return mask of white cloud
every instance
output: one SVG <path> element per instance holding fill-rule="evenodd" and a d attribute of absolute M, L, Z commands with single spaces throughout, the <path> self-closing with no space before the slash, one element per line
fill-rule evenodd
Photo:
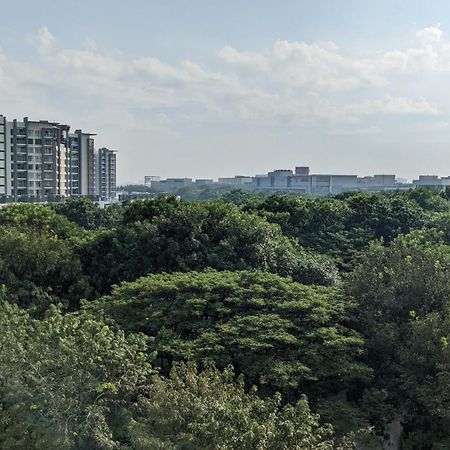
<path fill-rule="evenodd" d="M 217 55 L 228 63 L 265 76 L 269 81 L 295 88 L 309 87 L 313 89 L 334 91 L 352 89 L 360 84 L 360 80 L 355 72 L 352 62 L 341 55 L 337 46 L 331 42 L 321 42 L 310 44 L 303 42 L 291 42 L 284 40 L 277 40 L 273 46 L 262 53 L 240 52 L 232 47 L 225 47 Z"/>
<path fill-rule="evenodd" d="M 418 42 L 406 49 L 393 49 L 380 54 L 368 57 L 351 57 L 332 42 L 320 42 L 312 43 L 278 40 L 272 46 L 260 52 L 240 51 L 231 47 L 224 47 L 217 55 L 244 76 L 251 74 L 253 80 L 256 76 L 261 81 L 281 84 L 292 89 L 306 88 L 324 92 L 336 92 L 373 87 L 383 88 L 393 83 L 398 76 L 420 74 L 436 74 L 446 75 L 450 73 L 450 41 L 445 40 L 443 32 L 439 25 L 420 29 L 416 34 Z"/>
<path fill-rule="evenodd" d="M 419 30 L 416 34 L 416 35 L 419 39 L 421 41 L 426 44 L 441 42 L 443 39 L 443 32 L 440 27 L 440 23 L 436 26 L 426 27 L 426 28 Z"/>
<path fill-rule="evenodd" d="M 400 97 L 394 97 L 390 95 L 385 95 L 382 99 L 366 100 L 359 104 L 347 105 L 346 110 L 350 113 L 358 116 L 364 114 L 381 114 L 420 115 L 438 115 L 439 111 L 437 107 L 429 103 L 426 99 L 422 98 L 416 100 Z"/>
<path fill-rule="evenodd" d="M 415 90 L 407 91 L 397 77 L 405 76 L 417 77 L 422 82 L 424 72 L 434 78 L 450 69 L 450 42 L 445 41 L 441 28 L 432 27 L 419 31 L 420 46 L 403 49 L 395 49 L 370 57 L 351 57 L 332 42 L 307 43 L 278 40 L 270 47 L 260 52 L 241 51 L 231 47 L 224 47 L 218 54 L 218 64 L 205 66 L 194 60 L 184 60 L 177 64 L 170 64 L 152 56 L 142 56 L 132 59 L 123 54 L 103 52 L 89 40 L 87 48 L 54 49 L 55 38 L 45 26 L 27 40 L 35 45 L 41 58 L 41 63 L 20 63 L 11 57 L 0 53 L 0 71 L 2 103 L 13 102 L 18 96 L 30 104 L 39 103 L 51 91 L 57 90 L 65 101 L 60 110 L 85 103 L 106 111 L 122 111 L 130 117 L 143 115 L 150 122 L 173 129 L 194 124 L 221 123 L 241 125 L 247 123 L 263 127 L 312 127 L 337 134 L 367 134 L 379 129 L 377 124 L 367 123 L 369 118 L 386 115 L 433 116 L 441 114 L 442 108 L 433 100 Z"/>
<path fill-rule="evenodd" d="M 340 136 L 358 136 L 373 135 L 381 133 L 381 128 L 377 126 L 370 126 L 365 128 L 354 128 L 350 129 L 342 128 L 337 128 L 329 130 L 328 134 Z"/>
<path fill-rule="evenodd" d="M 33 45 L 37 48 L 39 53 L 43 55 L 47 54 L 53 47 L 55 40 L 55 38 L 50 32 L 46 26 L 43 26 L 34 34 L 27 36 L 27 42 L 32 45 Z"/>
<path fill-rule="evenodd" d="M 61 51 L 52 57 L 60 66 L 77 75 L 81 73 L 86 76 L 101 76 L 110 78 L 114 78 L 122 74 L 125 66 L 123 62 L 102 54 L 92 50 L 76 50 L 68 49 Z"/>
<path fill-rule="evenodd" d="M 130 57 L 116 50 L 104 51 L 94 43 L 81 37 L 79 46 L 63 48 L 47 28 L 43 27 L 26 40 L 36 49 L 37 58 L 22 59 L 0 50 L 0 85 L 1 113 L 69 122 L 78 127 L 89 126 L 93 132 L 99 131 L 99 139 L 106 135 L 125 146 L 132 142 L 131 151 L 137 153 L 142 146 L 142 132 L 148 141 L 169 142 L 174 146 L 183 147 L 186 136 L 205 135 L 210 130 L 222 130 L 225 142 L 237 130 L 258 134 L 263 141 L 266 135 L 288 136 L 303 130 L 316 135 L 342 136 L 342 141 L 353 136 L 363 136 L 376 140 L 386 132 L 386 123 L 423 125 L 421 129 L 431 133 L 447 133 L 450 121 L 450 97 L 447 87 L 450 70 L 450 43 L 439 26 L 420 29 L 405 48 L 393 48 L 377 52 L 353 54 L 331 42 L 304 42 L 279 39 L 265 49 L 249 51 L 227 46 L 205 64 L 193 58 L 170 63 L 151 54 Z M 135 166 L 127 159 L 126 171 L 140 170 L 139 161 Z"/>

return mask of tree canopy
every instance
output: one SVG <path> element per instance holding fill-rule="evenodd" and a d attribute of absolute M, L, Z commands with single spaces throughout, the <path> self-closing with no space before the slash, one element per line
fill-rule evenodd
<path fill-rule="evenodd" d="M 105 314 L 129 332 L 141 332 L 152 338 L 150 347 L 157 352 L 156 363 L 165 371 L 169 371 L 174 361 L 191 359 L 200 362 L 208 359 L 223 368 L 230 364 L 246 377 L 249 384 L 257 384 L 267 392 L 281 391 L 288 399 L 296 398 L 300 393 L 307 394 L 311 400 L 317 401 L 350 390 L 357 385 L 369 381 L 371 370 L 362 363 L 363 339 L 351 328 L 350 317 L 355 305 L 338 290 L 330 288 L 306 286 L 272 274 L 245 271 L 219 272 L 210 270 L 205 272 L 196 272 L 153 275 L 116 287 L 111 295 L 85 305 L 86 310 Z"/>
<path fill-rule="evenodd" d="M 309 284 L 334 285 L 338 282 L 337 268 L 329 258 L 303 249 L 298 243 L 283 235 L 278 226 L 270 224 L 260 217 L 240 211 L 236 206 L 222 202 L 196 203 L 180 202 L 173 198 L 133 202 L 124 212 L 124 225 L 115 229 L 100 231 L 87 240 L 81 251 L 81 258 L 87 273 L 92 275 L 92 282 L 100 294 L 108 292 L 111 286 L 125 280 L 132 280 L 148 273 L 202 270 L 208 267 L 221 270 L 237 270 L 250 269 L 263 270 L 285 276 L 290 276 L 299 281 Z"/>
<path fill-rule="evenodd" d="M 46 205 L 5 205 L 0 212 L 0 449 L 212 449 L 317 449 L 381 448 L 389 439 L 404 450 L 430 450 L 450 448 L 449 376 L 450 372 L 450 190 L 416 189 L 406 192 L 375 193 L 353 192 L 327 197 L 206 189 L 118 204 L 106 209 L 83 197 Z"/>
<path fill-rule="evenodd" d="M 194 364 L 182 365 L 172 368 L 169 378 L 159 376 L 155 376 L 146 394 L 139 399 L 137 406 L 140 417 L 131 427 L 132 447 L 137 450 L 158 449 L 225 449 L 238 448 L 244 450 L 325 450 L 353 448 L 344 444 L 337 445 L 331 425 L 321 425 L 319 417 L 311 412 L 306 398 L 302 397 L 293 405 L 283 405 L 279 395 L 269 398 L 260 398 L 254 389 L 247 392 L 241 377 L 235 382 L 235 374 L 230 367 L 221 372 L 213 367 L 207 367 L 203 372 L 198 372 Z"/>

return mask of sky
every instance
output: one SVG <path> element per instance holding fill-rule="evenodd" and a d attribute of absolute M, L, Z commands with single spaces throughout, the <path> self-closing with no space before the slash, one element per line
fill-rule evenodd
<path fill-rule="evenodd" d="M 48 0 L 15 2 L 0 0 L 0 113 L 12 118 L 58 121 L 96 134 L 96 145 L 118 150 L 118 183 L 143 182 L 143 176 L 208 178 L 266 173 L 272 169 L 309 165 L 313 173 L 338 173 L 363 175 L 386 173 L 412 179 L 420 174 L 450 175 L 450 2 L 443 0 L 239 0 Z"/>

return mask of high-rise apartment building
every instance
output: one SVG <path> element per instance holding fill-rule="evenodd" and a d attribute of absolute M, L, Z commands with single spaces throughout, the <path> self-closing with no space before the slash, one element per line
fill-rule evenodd
<path fill-rule="evenodd" d="M 7 173 L 6 166 L 7 168 L 6 159 L 6 135 L 5 137 L 6 129 L 6 118 L 0 114 L 0 197 L 6 195 L 6 187 L 7 179 L 6 175 Z"/>
<path fill-rule="evenodd" d="M 23 121 L 14 120 L 10 122 L 6 121 L 5 128 L 6 176 L 6 195 L 16 200 L 28 197 L 63 197 L 68 195 L 69 157 L 68 136 L 69 126 L 47 121 L 31 121 L 24 117 Z"/>
<path fill-rule="evenodd" d="M 32 121 L 25 117 L 22 121 L 15 120 L 8 121 L 5 116 L 0 115 L 0 198 L 15 201 L 51 200 L 72 196 L 88 196 L 93 198 L 100 196 L 106 200 L 116 197 L 116 153 L 103 148 L 96 156 L 93 134 L 78 129 L 71 133 L 69 125 L 46 121 Z M 102 187 L 95 184 L 101 181 Z"/>
<path fill-rule="evenodd" d="M 101 200 L 111 199 L 116 198 L 117 193 L 116 180 L 116 151 L 105 148 L 101 148 L 98 150 L 97 167 L 98 182 L 97 185 L 97 194 Z"/>
<path fill-rule="evenodd" d="M 71 150 L 71 176 L 70 183 L 71 195 L 78 195 L 94 197 L 96 194 L 95 186 L 96 178 L 95 171 L 96 161 L 94 145 L 94 134 L 89 133 L 85 133 L 81 130 L 76 130 L 75 133 L 69 133 L 69 143 Z"/>

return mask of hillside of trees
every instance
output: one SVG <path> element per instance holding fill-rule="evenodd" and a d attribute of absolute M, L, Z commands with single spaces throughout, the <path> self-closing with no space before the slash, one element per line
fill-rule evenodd
<path fill-rule="evenodd" d="M 217 200 L 193 201 L 161 196 L 151 200 L 140 200 L 101 209 L 84 197 L 50 205 L 10 205 L 0 210 L 0 449 L 102 449 L 142 450 L 165 449 L 319 450 L 382 449 L 393 423 L 401 427 L 400 448 L 404 450 L 450 449 L 450 193 L 416 189 L 408 192 L 384 194 L 354 193 L 322 198 L 278 194 L 261 196 L 242 191 L 223 192 Z"/>

